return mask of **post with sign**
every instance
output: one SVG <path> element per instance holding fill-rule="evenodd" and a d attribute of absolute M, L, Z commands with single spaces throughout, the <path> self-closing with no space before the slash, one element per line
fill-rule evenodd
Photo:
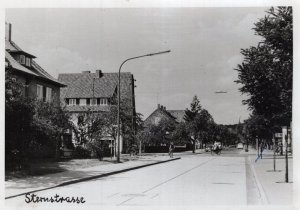
<path fill-rule="evenodd" d="M 256 135 L 256 144 L 257 154 L 257 158 L 259 155 L 259 148 L 258 137 Z"/>
<path fill-rule="evenodd" d="M 287 131 L 285 137 L 285 152 L 286 166 L 285 178 L 285 182 L 288 183 L 289 179 L 288 178 L 288 128 L 287 126 Z"/>
<path fill-rule="evenodd" d="M 275 140 L 274 133 L 273 135 L 273 140 L 272 138 L 273 142 L 273 167 L 275 173 L 276 170 L 276 153 Z"/>

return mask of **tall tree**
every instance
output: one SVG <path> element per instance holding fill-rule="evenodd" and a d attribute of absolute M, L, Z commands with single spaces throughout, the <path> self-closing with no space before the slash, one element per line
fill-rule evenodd
<path fill-rule="evenodd" d="M 200 101 L 199 101 L 197 96 L 194 96 L 190 106 L 190 109 L 186 109 L 184 118 L 186 122 L 186 126 L 189 134 L 192 139 L 193 149 L 193 153 L 195 153 L 196 145 L 196 141 L 199 140 L 199 137 L 204 137 L 205 133 L 208 129 L 210 123 L 213 123 L 213 119 L 212 117 L 207 110 L 201 108 Z"/>
<path fill-rule="evenodd" d="M 267 15 L 256 23 L 254 28 L 255 34 L 262 37 L 262 40 L 257 47 L 251 47 L 246 49 L 242 49 L 241 53 L 244 57 L 243 61 L 236 69 L 238 72 L 238 80 L 235 82 L 242 85 L 240 91 L 250 97 L 242 102 L 247 105 L 252 112 L 253 116 L 257 115 L 259 118 L 263 118 L 269 123 L 265 124 L 265 129 L 269 129 L 273 130 L 274 126 L 289 125 L 292 117 L 292 88 L 293 66 L 293 26 L 292 7 L 281 7 L 275 8 L 271 7 L 267 12 Z"/>

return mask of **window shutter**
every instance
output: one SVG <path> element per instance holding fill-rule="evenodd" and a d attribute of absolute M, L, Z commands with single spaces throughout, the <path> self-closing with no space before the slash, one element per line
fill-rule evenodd
<path fill-rule="evenodd" d="M 76 99 L 76 105 L 80 105 L 79 104 L 80 99 Z"/>
<path fill-rule="evenodd" d="M 43 101 L 46 101 L 46 88 L 47 87 L 43 86 Z"/>
<path fill-rule="evenodd" d="M 90 105 L 90 99 L 88 97 L 87 101 L 87 105 Z"/>
<path fill-rule="evenodd" d="M 69 99 L 65 99 L 67 105 L 69 105 Z"/>

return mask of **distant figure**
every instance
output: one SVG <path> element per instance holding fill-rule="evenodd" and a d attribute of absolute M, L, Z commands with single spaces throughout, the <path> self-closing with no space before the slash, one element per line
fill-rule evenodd
<path fill-rule="evenodd" d="M 59 157 L 61 157 L 59 158 L 64 157 L 64 146 L 62 145 L 59 149 Z"/>
<path fill-rule="evenodd" d="M 264 150 L 266 147 L 266 143 L 264 142 L 262 142 L 260 146 L 260 159 L 262 159 L 262 155 Z"/>
<path fill-rule="evenodd" d="M 169 154 L 170 158 L 173 158 L 173 154 L 175 147 L 173 143 L 174 142 L 171 142 L 169 148 Z"/>
<path fill-rule="evenodd" d="M 220 155 L 221 151 L 222 148 L 220 143 L 216 142 L 215 142 L 212 149 L 214 153 L 217 153 L 215 154 Z"/>
<path fill-rule="evenodd" d="M 96 149 L 97 158 L 101 161 L 103 160 L 104 152 L 104 150 L 102 146 L 99 147 L 101 148 Z"/>

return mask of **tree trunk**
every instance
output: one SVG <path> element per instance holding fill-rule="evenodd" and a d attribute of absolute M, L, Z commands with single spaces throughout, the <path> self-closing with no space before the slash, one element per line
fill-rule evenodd
<path fill-rule="evenodd" d="M 193 139 L 193 153 L 195 153 L 196 145 L 195 146 L 196 141 L 197 140 Z"/>

